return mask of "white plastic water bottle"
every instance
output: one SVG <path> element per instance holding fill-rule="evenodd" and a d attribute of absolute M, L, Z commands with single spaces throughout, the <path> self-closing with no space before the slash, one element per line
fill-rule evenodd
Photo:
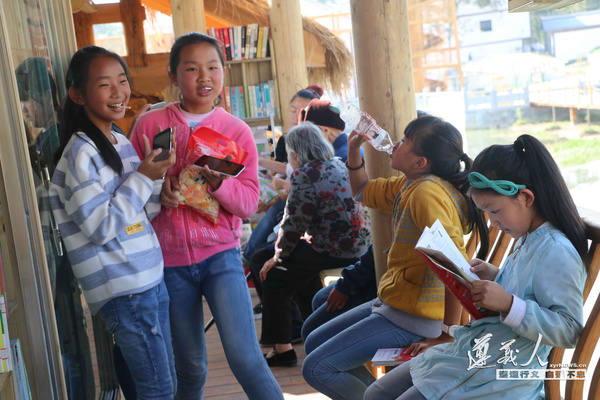
<path fill-rule="evenodd" d="M 348 103 L 341 112 L 340 116 L 347 126 L 353 130 L 364 134 L 368 142 L 377 150 L 386 152 L 391 155 L 394 145 L 390 138 L 388 133 L 379 126 L 372 117 L 362 111 L 352 104 Z"/>

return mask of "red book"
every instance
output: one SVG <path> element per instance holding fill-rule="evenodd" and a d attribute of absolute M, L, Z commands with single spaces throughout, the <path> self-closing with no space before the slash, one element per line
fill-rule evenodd
<path fill-rule="evenodd" d="M 224 41 L 226 50 L 226 52 L 225 56 L 227 61 L 231 61 L 232 60 L 231 53 L 231 48 L 230 37 L 229 28 L 223 28 Z"/>
<path fill-rule="evenodd" d="M 226 58 L 227 55 L 226 50 L 224 34 L 223 32 L 224 28 L 217 28 L 216 30 L 217 38 L 220 42 L 221 47 L 223 52 L 223 56 Z"/>
<path fill-rule="evenodd" d="M 478 279 L 477 275 L 470 271 L 470 267 L 463 255 L 456 246 L 438 219 L 430 228 L 426 227 L 420 237 L 416 245 L 416 250 L 433 272 L 448 289 L 457 299 L 465 309 L 474 319 L 478 319 L 489 316 L 498 315 L 495 311 L 486 310 L 475 307 L 471 291 L 473 282 Z"/>

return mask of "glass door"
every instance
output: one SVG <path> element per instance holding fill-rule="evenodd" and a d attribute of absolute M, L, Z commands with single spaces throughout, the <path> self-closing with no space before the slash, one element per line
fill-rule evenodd
<path fill-rule="evenodd" d="M 22 183 L 25 196 L 28 187 L 32 188 L 30 204 L 38 210 L 39 221 L 34 217 L 29 228 L 30 248 L 43 247 L 42 259 L 34 260 L 35 291 L 39 302 L 39 318 L 45 329 L 44 346 L 49 358 L 48 373 L 52 382 L 61 382 L 64 376 L 67 396 L 58 395 L 58 399 L 95 399 L 95 387 L 90 348 L 80 288 L 73 274 L 61 240 L 60 233 L 53 218 L 48 199 L 49 184 L 55 168 L 54 154 L 59 145 L 57 114 L 61 98 L 65 95 L 62 66 L 65 58 L 61 54 L 71 53 L 71 49 L 62 49 L 53 43 L 64 41 L 58 27 L 54 26 L 57 12 L 52 7 L 59 7 L 63 0 L 0 0 L 1 10 L 4 17 L 4 28 L 0 33 L 2 42 L 8 43 L 8 54 L 1 60 L 4 73 L 14 73 L 18 96 L 9 106 L 12 110 L 12 116 L 20 127 L 1 134 L 4 147 L 6 134 L 17 147 L 15 154 L 17 162 L 30 164 L 18 169 L 28 172 L 28 176 L 10 177 L 16 180 L 30 180 Z M 35 239 L 35 230 L 41 227 L 38 244 Z M 24 149 L 29 155 L 19 153 Z M 59 354 L 51 354 L 57 348 Z"/>

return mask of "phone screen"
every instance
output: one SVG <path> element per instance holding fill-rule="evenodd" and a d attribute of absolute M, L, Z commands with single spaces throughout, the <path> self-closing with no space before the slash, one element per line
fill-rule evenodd
<path fill-rule="evenodd" d="M 153 161 L 159 161 L 166 160 L 169 155 L 169 151 L 171 148 L 171 136 L 172 130 L 170 127 L 158 133 L 153 139 L 153 149 L 161 148 L 163 150 L 160 154 L 155 157 Z"/>
<path fill-rule="evenodd" d="M 244 165 L 209 156 L 203 155 L 196 162 L 197 165 L 202 166 L 207 165 L 211 170 L 216 171 L 229 176 L 236 177 L 242 172 L 245 167 Z"/>

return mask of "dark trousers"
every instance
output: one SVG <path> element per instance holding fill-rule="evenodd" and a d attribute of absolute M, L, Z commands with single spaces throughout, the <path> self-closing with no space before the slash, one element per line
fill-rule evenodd
<path fill-rule="evenodd" d="M 299 302 L 300 310 L 308 315 L 312 312 L 311 301 L 314 294 L 322 287 L 319 277 L 319 272 L 324 269 L 345 267 L 356 262 L 357 258 L 337 258 L 324 253 L 317 252 L 306 242 L 301 240 L 288 258 L 268 272 L 266 280 L 261 283 L 263 310 L 262 324 L 263 328 L 263 339 L 266 333 L 273 338 L 273 342 L 282 344 L 291 342 L 292 337 L 291 308 L 292 296 L 296 295 Z M 262 266 L 262 264 L 256 274 L 258 280 L 258 272 Z"/>

